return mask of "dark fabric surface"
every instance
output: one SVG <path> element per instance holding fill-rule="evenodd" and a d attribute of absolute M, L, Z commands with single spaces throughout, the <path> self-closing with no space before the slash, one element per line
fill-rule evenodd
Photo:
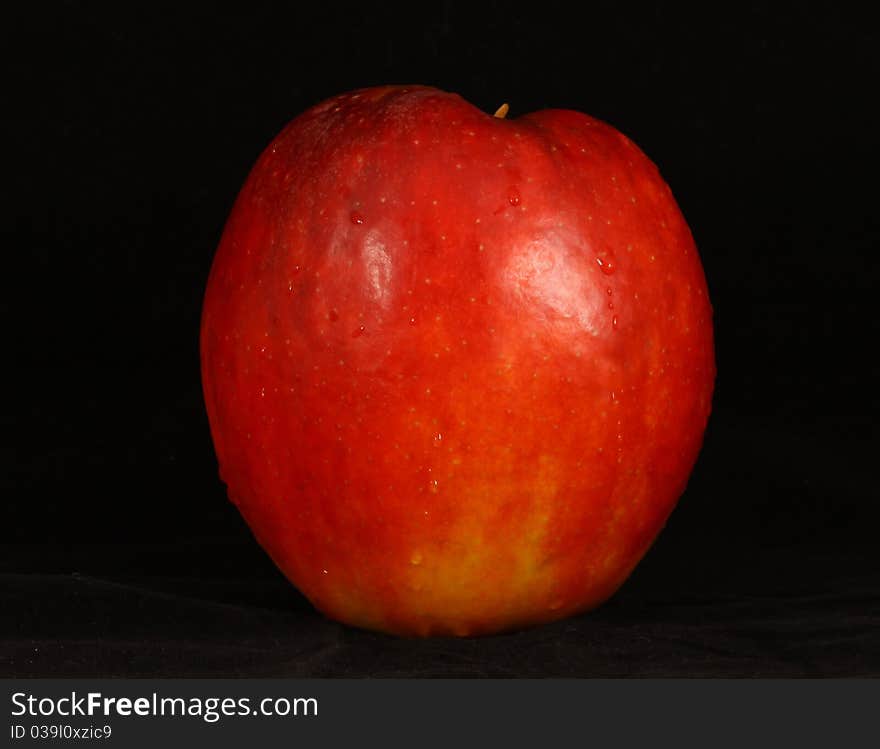
<path fill-rule="evenodd" d="M 470 639 L 406 640 L 353 629 L 325 620 L 281 578 L 270 575 L 238 580 L 203 577 L 94 576 L 86 574 L 3 574 L 0 579 L 5 621 L 0 642 L 0 676 L 44 676 L 481 677 L 623 677 L 880 676 L 880 587 L 876 573 L 859 554 L 799 558 L 789 550 L 768 551 L 747 561 L 734 576 L 696 557 L 691 564 L 668 558 L 660 547 L 648 555 L 642 567 L 613 599 L 596 611 L 558 623 L 509 634 Z M 203 560 L 235 557 L 236 549 L 205 547 Z M 162 551 L 164 564 L 175 564 L 174 550 Z M 145 561 L 150 552 L 137 550 Z"/>

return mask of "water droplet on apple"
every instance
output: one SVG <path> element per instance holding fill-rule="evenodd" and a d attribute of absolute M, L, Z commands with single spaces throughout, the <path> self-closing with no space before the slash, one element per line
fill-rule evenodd
<path fill-rule="evenodd" d="M 612 275 L 616 269 L 616 265 L 612 258 L 606 254 L 595 259 L 601 271 L 606 275 Z"/>
<path fill-rule="evenodd" d="M 352 337 L 355 338 L 360 337 L 365 331 L 365 326 L 362 325 L 352 332 Z"/>
<path fill-rule="evenodd" d="M 335 322 L 339 320 L 339 316 L 338 312 L 334 309 L 331 309 L 328 315 L 328 317 L 331 322 Z"/>
<path fill-rule="evenodd" d="M 423 556 L 420 551 L 416 551 L 411 554 L 410 560 L 410 564 L 417 566 L 421 564 L 423 560 Z"/>
<path fill-rule="evenodd" d="M 363 214 L 358 211 L 352 211 L 350 215 L 350 219 L 353 224 L 357 225 L 361 225 L 365 223 L 365 218 Z"/>
<path fill-rule="evenodd" d="M 443 437 L 441 433 L 437 433 L 433 438 L 433 442 L 435 447 L 439 447 L 441 445 Z"/>
<path fill-rule="evenodd" d="M 521 197 L 519 192 L 517 188 L 514 187 L 509 190 L 508 196 L 508 201 L 510 205 L 515 207 L 519 205 L 521 201 Z"/>
<path fill-rule="evenodd" d="M 613 330 L 617 330 L 618 326 L 618 318 L 616 315 L 612 317 L 612 326 Z"/>

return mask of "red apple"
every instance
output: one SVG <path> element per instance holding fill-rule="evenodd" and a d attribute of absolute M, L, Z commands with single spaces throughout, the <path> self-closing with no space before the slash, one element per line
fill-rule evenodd
<path fill-rule="evenodd" d="M 484 113 L 453 94 L 418 86 L 363 89 L 325 101 L 293 120 L 261 155 L 232 209 L 208 281 L 201 328 L 201 359 L 205 400 L 223 481 L 259 542 L 289 579 L 327 616 L 365 628 L 406 635 L 481 634 L 558 619 L 599 605 L 620 586 L 658 534 L 682 492 L 701 445 L 715 374 L 710 304 L 701 263 L 688 227 L 659 171 L 632 142 L 607 124 L 575 111 L 547 110 L 510 120 Z"/>

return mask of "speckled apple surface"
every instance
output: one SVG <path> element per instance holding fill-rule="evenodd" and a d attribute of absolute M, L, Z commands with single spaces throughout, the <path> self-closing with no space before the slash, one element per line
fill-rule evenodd
<path fill-rule="evenodd" d="M 201 362 L 206 405 L 222 478 L 256 538 L 290 580 L 327 616 L 358 626 L 406 635 L 481 634 L 554 620 L 599 605 L 621 585 L 660 531 L 687 483 L 709 415 L 715 373 L 711 308 L 699 255 L 685 220 L 657 169 L 634 144 L 609 125 L 574 111 L 548 110 L 507 120 L 484 113 L 454 94 L 414 86 L 368 89 L 335 97 L 295 118 L 260 157 L 234 205 L 211 270 L 201 321 Z"/>

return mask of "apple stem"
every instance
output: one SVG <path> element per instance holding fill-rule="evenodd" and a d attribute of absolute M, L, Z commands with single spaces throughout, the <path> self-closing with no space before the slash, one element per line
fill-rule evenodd
<path fill-rule="evenodd" d="M 505 118 L 509 110 L 509 107 L 508 103 L 503 103 L 496 111 L 494 114 L 494 117 L 501 119 Z"/>

